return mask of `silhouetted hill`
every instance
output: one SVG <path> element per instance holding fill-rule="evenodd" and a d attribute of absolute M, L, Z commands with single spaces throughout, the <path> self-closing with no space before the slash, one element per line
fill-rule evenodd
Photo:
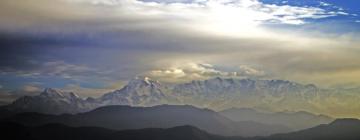
<path fill-rule="evenodd" d="M 2 120 L 5 121 L 9 121 L 32 126 L 37 126 L 52 123 L 59 123 L 71 126 L 94 126 L 117 130 L 139 129 L 148 128 L 168 128 L 185 125 L 191 125 L 197 127 L 210 133 L 229 136 L 261 136 L 284 132 L 288 132 L 289 128 L 272 125 L 265 125 L 260 123 L 248 122 L 234 122 L 214 111 L 206 109 L 201 109 L 186 105 L 181 106 L 173 105 L 159 105 L 161 106 L 147 107 L 114 106 L 102 107 L 89 112 L 73 115 L 68 114 L 58 115 L 47 115 L 36 113 L 26 113 L 18 114 Z"/>
<path fill-rule="evenodd" d="M 191 126 L 179 126 L 177 127 L 166 129 L 150 129 L 132 130 L 116 132 L 116 134 L 114 134 L 115 137 L 120 138 L 126 140 L 144 140 L 148 139 L 159 140 L 224 140 L 229 138 L 210 134 L 195 127 Z"/>
<path fill-rule="evenodd" d="M 168 129 L 152 128 L 136 130 L 115 131 L 102 128 L 92 127 L 71 127 L 59 124 L 51 124 L 35 127 L 28 127 L 14 123 L 0 123 L 0 130 L 2 133 L 2 137 L 4 137 L 13 140 L 78 140 L 230 140 L 231 138 L 213 135 L 194 127 L 190 126 L 180 126 Z"/>
<path fill-rule="evenodd" d="M 312 114 L 308 112 L 303 111 L 297 112 L 282 112 L 270 113 L 260 112 L 253 109 L 247 108 L 233 108 L 225 110 L 224 110 L 218 113 L 234 121 L 249 121 L 256 122 L 264 124 L 280 125 L 288 127 L 294 130 L 301 130 L 313 127 L 322 124 L 327 124 L 333 121 L 334 119 L 324 115 L 318 115 Z"/>
<path fill-rule="evenodd" d="M 1 137 L 6 138 L 10 140 L 97 140 L 108 139 L 107 137 L 112 134 L 115 131 L 102 128 L 90 127 L 84 127 L 74 128 L 59 124 L 49 124 L 41 126 L 35 127 L 27 127 L 19 124 L 13 123 L 1 123 L 0 126 L 0 130 L 2 133 Z"/>
<path fill-rule="evenodd" d="M 281 134 L 270 136 L 272 137 L 265 138 L 262 140 L 359 140 L 360 138 L 360 120 L 354 119 L 338 119 L 329 124 L 319 125 L 319 126 L 304 130 L 296 132 L 285 134 Z"/>
<path fill-rule="evenodd" d="M 133 130 L 116 131 L 97 127 L 71 127 L 60 124 L 49 124 L 35 127 L 31 127 L 9 122 L 4 122 L 0 123 L 0 132 L 2 132 L 1 137 L 13 140 L 56 140 L 360 140 L 360 121 L 355 119 L 340 119 L 326 125 L 320 125 L 316 127 L 296 132 L 285 134 L 279 134 L 266 137 L 254 137 L 250 138 L 238 137 L 227 137 L 210 134 L 202 130 L 192 126 L 187 125 L 185 126 L 179 126 L 167 129 L 161 128 L 152 128 Z"/>
<path fill-rule="evenodd" d="M 0 119 L 6 118 L 11 116 L 15 115 L 15 113 L 11 111 L 10 111 L 3 106 L 1 106 L 0 109 Z"/>

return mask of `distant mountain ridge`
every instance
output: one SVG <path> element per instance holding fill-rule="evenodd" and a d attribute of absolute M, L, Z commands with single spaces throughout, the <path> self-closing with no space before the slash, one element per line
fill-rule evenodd
<path fill-rule="evenodd" d="M 162 84 L 158 81 L 155 81 L 145 77 L 132 79 L 127 85 L 120 89 L 105 94 L 98 98 L 90 98 L 84 99 L 71 92 L 65 92 L 57 89 L 47 88 L 39 96 L 27 96 L 20 98 L 11 104 L 5 107 L 10 111 L 19 112 L 37 112 L 49 114 L 59 114 L 68 113 L 73 114 L 90 111 L 100 107 L 112 105 L 124 105 L 148 107 L 165 104 L 180 105 L 186 104 L 201 108 L 218 109 L 240 107 L 269 107 L 276 108 L 299 107 L 302 111 L 313 107 L 310 106 L 318 106 L 317 103 L 331 95 L 318 88 L 314 85 L 304 85 L 288 81 L 278 80 L 227 79 L 217 78 L 201 81 L 197 81 L 169 86 Z M 305 112 L 295 114 L 283 113 L 267 114 L 255 113 L 248 110 L 241 113 L 227 113 L 221 112 L 221 114 L 235 121 L 243 122 L 252 122 L 255 129 L 259 126 L 269 125 L 266 127 L 271 127 L 271 125 L 280 126 L 285 126 L 294 130 L 298 130 L 312 127 L 317 125 L 331 122 L 332 118 L 322 115 L 315 115 Z M 262 134 L 271 134 L 265 130 Z"/>
<path fill-rule="evenodd" d="M 50 88 L 46 88 L 40 95 L 36 96 L 25 96 L 18 99 L 11 104 L 5 107 L 10 110 L 18 112 L 38 112 L 51 114 L 72 113 L 77 113 L 82 111 L 91 109 L 95 107 L 92 103 L 88 102 L 72 92 L 64 92 L 60 90 Z"/>
<path fill-rule="evenodd" d="M 296 109 L 309 110 L 316 108 L 317 102 L 329 94 L 320 94 L 322 90 L 313 85 L 304 85 L 293 82 L 281 80 L 263 80 L 241 79 L 230 79 L 217 78 L 201 81 L 194 81 L 187 83 L 173 85 L 169 86 L 145 77 L 146 78 L 134 78 L 125 86 L 121 89 L 107 93 L 100 97 L 95 99 L 93 98 L 83 99 L 79 97 L 74 93 L 49 88 L 44 90 L 39 96 L 26 96 L 18 99 L 7 107 L 11 110 L 22 112 L 38 112 L 51 114 L 74 113 L 85 112 L 102 106 L 113 105 L 149 106 L 165 104 L 172 104 L 177 105 L 186 104 L 204 108 L 208 108 L 217 110 L 221 110 L 233 107 L 269 107 L 269 109 L 290 110 Z M 287 103 L 287 107 L 282 105 Z"/>
<path fill-rule="evenodd" d="M 25 139 L 30 140 L 46 140 L 50 139 L 55 140 L 76 140 L 80 139 L 93 140 L 113 140 L 117 139 L 126 140 L 147 140 L 151 139 L 162 140 L 356 140 L 360 139 L 360 121 L 356 119 L 339 119 L 327 125 L 322 125 L 305 130 L 284 134 L 278 134 L 266 137 L 225 137 L 211 134 L 192 126 L 179 126 L 167 129 L 155 128 L 132 130 L 117 131 L 96 127 L 71 127 L 59 124 L 50 124 L 34 127 L 26 126 L 14 123 L 4 122 L 0 123 L 0 130 L 4 134 L 1 136 L 17 140 L 21 140 Z"/>
<path fill-rule="evenodd" d="M 329 124 L 320 125 L 312 128 L 295 132 L 293 132 L 285 134 L 278 134 L 268 137 L 267 137 L 262 140 L 359 140 L 360 138 L 360 120 L 356 119 L 338 119 Z"/>
<path fill-rule="evenodd" d="M 117 130 L 137 129 L 148 128 L 168 128 L 185 125 L 191 125 L 214 134 L 230 136 L 238 135 L 245 136 L 264 136 L 279 133 L 291 132 L 289 131 L 292 130 L 284 126 L 276 125 L 268 125 L 249 121 L 245 122 L 234 122 L 218 113 L 208 109 L 201 109 L 187 105 L 162 105 L 150 107 L 142 107 L 120 106 L 111 106 L 101 107 L 86 113 L 81 113 L 73 115 L 69 114 L 57 115 L 49 115 L 37 113 L 22 113 L 1 119 L 0 122 L 14 122 L 30 126 L 37 126 L 52 123 L 58 123 L 76 127 L 91 126 L 100 127 Z"/>
<path fill-rule="evenodd" d="M 82 139 L 89 140 L 147 140 L 187 140 L 230 140 L 225 137 L 211 134 L 192 126 L 179 126 L 171 128 L 166 129 L 156 128 L 152 128 L 135 130 L 131 130 L 117 131 L 96 127 L 71 127 L 59 124 L 51 124 L 33 127 L 26 126 L 14 123 L 0 123 L 0 131 L 5 132 L 3 136 L 10 138 L 14 140 L 21 140 L 25 139 L 30 140 L 50 140 L 48 139 L 57 140 L 78 140 Z"/>
<path fill-rule="evenodd" d="M 219 113 L 227 117 L 232 120 L 237 121 L 250 121 L 257 122 L 265 124 L 274 124 L 286 126 L 293 129 L 294 130 L 300 130 L 309 128 L 322 124 L 327 124 L 333 121 L 334 119 L 330 117 L 323 115 L 315 115 L 304 111 L 296 112 L 278 112 L 274 113 L 266 112 L 260 112 L 253 109 L 245 108 L 232 108 L 230 109 L 224 110 L 220 112 Z"/>

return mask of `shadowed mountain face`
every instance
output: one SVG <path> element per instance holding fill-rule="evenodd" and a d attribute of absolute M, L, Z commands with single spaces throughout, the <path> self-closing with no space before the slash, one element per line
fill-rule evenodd
<path fill-rule="evenodd" d="M 117 132 L 115 136 L 123 139 L 136 140 L 148 139 L 165 140 L 170 140 L 168 139 L 175 140 L 224 140 L 228 138 L 220 136 L 210 134 L 195 127 L 189 126 L 180 126 L 176 127 L 167 129 L 150 129 L 136 130 L 132 130 Z"/>
<path fill-rule="evenodd" d="M 107 137 L 112 134 L 115 131 L 106 129 L 93 127 L 86 127 L 74 128 L 59 124 L 49 124 L 41 126 L 35 127 L 29 127 L 22 125 L 14 123 L 1 123 L 0 126 L 0 131 L 2 132 L 2 136 L 0 137 L 4 137 L 13 140 L 69 140 L 97 140 L 108 139 Z"/>
<path fill-rule="evenodd" d="M 11 104 L 5 107 L 8 109 L 15 112 L 37 112 L 49 114 L 73 113 L 81 112 L 82 111 L 89 110 L 95 107 L 95 106 L 92 102 L 85 100 L 84 100 L 78 96 L 74 93 L 70 92 L 63 92 L 63 91 L 50 88 L 46 88 L 40 95 L 36 96 L 25 96 L 18 99 Z"/>
<path fill-rule="evenodd" d="M 194 127 L 190 126 L 180 126 L 168 129 L 152 128 L 147 129 L 135 130 L 116 131 L 95 127 L 71 127 L 59 124 L 51 124 L 35 127 L 28 127 L 14 123 L 2 123 L 0 126 L 0 131 L 4 132 L 4 136 L 13 140 L 50 140 L 48 139 L 55 140 L 120 140 L 118 139 L 125 140 L 230 140 L 231 138 L 213 135 Z"/>
<path fill-rule="evenodd" d="M 327 116 L 321 115 L 315 115 L 307 112 L 301 111 L 303 112 L 284 112 L 270 113 L 260 112 L 253 109 L 243 108 L 233 108 L 225 110 L 224 110 L 218 113 L 234 121 L 251 121 L 260 123 L 265 124 L 281 125 L 286 126 L 293 129 L 294 130 L 300 130 L 313 127 L 321 124 L 325 124 L 329 123 L 333 121 L 333 119 Z"/>
<path fill-rule="evenodd" d="M 190 106 L 160 105 L 162 106 L 146 107 L 113 106 L 102 107 L 86 113 L 82 113 L 74 115 L 47 115 L 35 113 L 26 113 L 15 115 L 2 121 L 9 121 L 27 125 L 35 126 L 42 125 L 49 123 L 60 123 L 72 126 L 94 126 L 117 130 L 151 128 L 167 128 L 184 125 L 192 125 L 213 134 L 237 136 L 263 136 L 272 134 L 289 132 L 291 130 L 286 127 L 278 125 L 270 125 L 252 122 L 234 122 L 216 112 L 206 109 L 201 109 Z"/>
<path fill-rule="evenodd" d="M 323 125 L 321 125 L 308 129 L 296 132 L 285 134 L 274 135 L 263 140 L 359 140 L 360 138 L 360 121 L 356 119 L 339 119 L 329 124 Z"/>
<path fill-rule="evenodd" d="M 235 137 L 224 137 L 210 134 L 195 127 L 189 126 L 180 126 L 166 129 L 154 128 L 135 130 L 115 131 L 101 128 L 91 127 L 77 127 L 79 128 L 70 127 L 58 124 L 51 124 L 34 127 L 30 127 L 12 123 L 0 123 L 0 131 L 4 133 L 2 136 L 16 140 L 21 140 L 25 139 L 30 140 L 46 140 L 50 139 L 55 140 L 65 140 L 63 139 L 72 140 L 113 140 L 117 139 L 126 140 L 199 140 L 358 140 L 360 137 L 360 121 L 353 119 L 340 119 L 342 120 L 337 120 L 327 125 L 321 125 L 316 127 L 301 131 L 285 134 L 275 135 L 267 137 L 255 137 L 251 138 Z"/>

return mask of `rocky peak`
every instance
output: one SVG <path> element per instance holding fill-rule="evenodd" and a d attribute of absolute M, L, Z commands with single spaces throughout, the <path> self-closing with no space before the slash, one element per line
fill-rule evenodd
<path fill-rule="evenodd" d="M 147 77 L 137 77 L 129 81 L 127 87 L 137 88 L 138 87 L 146 87 L 150 86 L 155 87 L 153 86 L 157 87 L 161 85 L 158 81 L 155 81 Z"/>
<path fill-rule="evenodd" d="M 63 98 L 74 99 L 81 98 L 78 95 L 72 92 L 65 92 L 61 90 L 52 88 L 47 88 L 39 95 L 43 97 L 58 98 Z"/>
<path fill-rule="evenodd" d="M 44 89 L 44 90 L 40 95 L 40 96 L 53 97 L 63 97 L 62 91 L 61 91 L 57 89 L 51 88 L 48 88 Z"/>
<path fill-rule="evenodd" d="M 342 119 L 337 119 L 330 124 L 333 125 L 346 125 L 351 124 L 349 125 L 354 124 L 360 124 L 360 120 L 359 119 L 349 118 L 340 118 Z"/>

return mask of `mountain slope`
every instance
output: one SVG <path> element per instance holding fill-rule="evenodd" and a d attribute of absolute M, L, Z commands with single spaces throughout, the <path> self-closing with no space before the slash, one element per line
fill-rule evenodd
<path fill-rule="evenodd" d="M 270 124 L 281 125 L 286 126 L 293 129 L 294 130 L 300 130 L 313 127 L 322 124 L 326 124 L 332 122 L 333 120 L 332 118 L 322 115 L 315 115 L 307 112 L 301 111 L 303 112 L 284 112 L 270 113 L 260 112 L 253 109 L 243 108 L 233 108 L 225 110 L 224 110 L 220 112 L 219 113 L 234 121 L 250 121 L 257 122 L 265 124 Z"/>
<path fill-rule="evenodd" d="M 72 140 L 132 140 L 229 140 L 233 139 L 220 136 L 213 135 L 194 127 L 190 126 L 180 126 L 172 128 L 166 129 L 154 128 L 135 130 L 115 131 L 102 128 L 94 127 L 71 127 L 59 124 L 51 124 L 35 127 L 28 127 L 14 123 L 0 123 L 0 131 L 5 133 L 1 136 L 14 140 L 25 140 L 23 139 L 32 140 Z"/>
<path fill-rule="evenodd" d="M 165 88 L 160 82 L 156 81 L 154 81 L 146 77 L 142 79 L 141 79 L 137 77 L 133 79 L 124 87 L 122 89 L 111 92 L 104 95 L 98 99 L 101 105 L 99 106 L 110 105 L 122 105 L 143 106 L 150 106 L 159 105 L 167 102 L 171 97 L 164 92 Z"/>
<path fill-rule="evenodd" d="M 55 140 L 82 140 L 80 139 L 89 140 L 119 140 L 117 139 L 126 140 L 178 140 L 360 140 L 360 121 L 355 119 L 340 119 L 326 125 L 322 125 L 305 130 L 286 134 L 279 134 L 267 137 L 254 137 L 250 138 L 236 137 L 226 137 L 210 134 L 195 127 L 189 126 L 181 126 L 165 129 L 157 128 L 153 128 L 134 130 L 115 131 L 96 127 L 71 127 L 59 124 L 50 124 L 34 127 L 26 126 L 14 123 L 4 122 L 0 123 L 0 130 L 2 133 L 2 137 L 8 138 L 14 140 L 21 140 L 25 139 L 30 140 L 46 140 L 50 139 Z"/>
<path fill-rule="evenodd" d="M 313 85 L 304 85 L 293 82 L 281 80 L 265 80 L 243 79 L 233 79 L 231 78 L 225 79 L 217 77 L 217 78 L 200 81 L 193 81 L 189 83 L 179 84 L 174 86 L 172 93 L 179 99 L 181 103 L 210 108 L 217 110 L 221 110 L 233 107 L 258 107 L 282 110 L 291 109 L 286 107 L 296 107 L 296 109 L 312 109 L 314 100 L 319 99 L 319 89 Z M 283 104 L 287 104 L 289 106 L 283 106 Z"/>
<path fill-rule="evenodd" d="M 168 94 L 163 92 L 164 88 L 159 82 L 151 80 L 145 77 L 144 79 L 136 78 L 132 79 L 126 86 L 121 89 L 111 92 L 107 93 L 100 97 L 95 99 L 91 98 L 83 99 L 74 93 L 70 92 L 65 92 L 58 89 L 48 88 L 43 91 L 40 95 L 34 96 L 25 96 L 20 98 L 16 100 L 11 104 L 6 106 L 6 108 L 12 111 L 17 112 L 36 112 L 48 114 L 59 114 L 68 113 L 72 114 L 89 111 L 96 108 L 104 106 L 113 105 L 120 105 L 143 106 L 149 106 L 160 105 L 166 103 L 175 99 Z"/>
<path fill-rule="evenodd" d="M 191 125 L 197 127 L 210 133 L 222 135 L 235 136 L 233 135 L 248 136 L 262 136 L 283 132 L 289 132 L 289 128 L 273 125 L 267 125 L 251 122 L 234 122 L 211 110 L 205 109 L 201 109 L 190 106 L 160 105 L 161 106 L 147 107 L 114 106 L 102 107 L 89 112 L 72 115 L 68 114 L 60 115 L 47 115 L 36 113 L 27 113 L 19 114 L 3 120 L 1 121 L 10 122 L 16 122 L 22 124 L 34 126 L 42 125 L 50 123 L 60 123 L 72 126 L 93 126 L 107 128 L 117 130 L 152 128 L 167 128 L 185 125 Z"/>
<path fill-rule="evenodd" d="M 0 126 L 0 130 L 2 133 L 2 138 L 5 138 L 13 140 L 51 140 L 88 140 L 98 140 L 109 139 L 108 136 L 112 134 L 115 131 L 106 129 L 101 128 L 89 127 L 83 127 L 75 128 L 66 126 L 59 124 L 49 124 L 41 126 L 35 127 L 29 127 L 22 125 L 19 124 L 6 122 L 7 123 L 1 123 Z"/>
<path fill-rule="evenodd" d="M 322 125 L 308 129 L 296 132 L 286 134 L 282 134 L 274 135 L 273 136 L 262 139 L 263 140 L 359 140 L 360 138 L 360 120 L 354 119 L 339 119 L 329 124 L 323 125 Z"/>
<path fill-rule="evenodd" d="M 11 104 L 7 106 L 7 109 L 17 112 L 38 112 L 52 114 L 71 113 L 75 113 L 91 109 L 93 105 L 88 105 L 90 104 L 78 96 L 74 93 L 70 92 L 64 92 L 60 90 L 50 88 L 46 88 L 40 95 L 36 96 L 25 96 L 18 99 Z"/>
<path fill-rule="evenodd" d="M 147 139 L 166 140 L 224 140 L 229 138 L 213 135 L 199 129 L 195 127 L 189 126 L 177 126 L 179 127 L 175 127 L 167 129 L 150 129 L 134 130 L 130 130 L 117 132 L 113 135 L 116 137 L 127 140 L 143 140 Z"/>

